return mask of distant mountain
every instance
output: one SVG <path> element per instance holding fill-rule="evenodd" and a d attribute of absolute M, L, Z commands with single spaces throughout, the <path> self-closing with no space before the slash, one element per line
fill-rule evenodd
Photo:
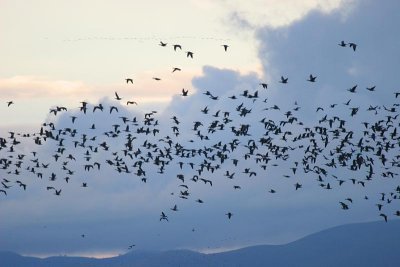
<path fill-rule="evenodd" d="M 139 266 L 148 267 L 165 266 L 169 267 L 184 266 L 196 267 L 201 266 L 305 266 L 309 267 L 316 266 L 361 266 L 365 267 L 372 266 L 399 266 L 400 260 L 400 220 L 386 222 L 363 223 L 340 226 L 319 232 L 285 245 L 266 245 L 254 246 L 227 252 L 211 254 L 206 254 L 185 250 L 180 250 L 161 252 L 150 252 L 136 251 L 117 257 L 102 259 L 98 259 L 78 257 L 53 257 L 42 259 L 31 257 L 24 257 L 12 252 L 0 252 L 0 267 L 111 267 Z"/>

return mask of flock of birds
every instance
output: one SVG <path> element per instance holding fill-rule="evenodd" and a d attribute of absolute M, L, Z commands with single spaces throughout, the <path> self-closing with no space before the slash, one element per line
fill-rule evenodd
<path fill-rule="evenodd" d="M 191 188 L 198 183 L 212 187 L 217 179 L 236 181 L 241 177 L 267 177 L 270 167 L 288 166 L 289 173 L 283 177 L 293 179 L 293 191 L 303 190 L 302 181 L 296 178 L 300 175 L 314 178 L 322 190 L 333 190 L 344 185 L 350 185 L 362 190 L 372 181 L 378 179 L 393 179 L 399 174 L 394 170 L 400 166 L 400 144 L 398 102 L 387 106 L 370 106 L 363 109 L 370 114 L 370 120 L 356 126 L 356 131 L 347 125 L 347 120 L 357 116 L 362 107 L 352 106 L 350 101 L 357 96 L 358 84 L 348 88 L 349 99 L 341 103 L 334 103 L 316 109 L 316 114 L 324 113 L 315 125 L 308 125 L 298 116 L 301 106 L 296 102 L 290 109 L 269 104 L 267 96 L 269 88 L 267 83 L 261 81 L 258 88 L 252 88 L 223 98 L 210 91 L 201 92 L 212 103 L 230 101 L 225 109 L 217 109 L 211 104 L 198 111 L 202 119 L 193 121 L 189 129 L 183 128 L 182 119 L 174 114 L 168 122 L 159 120 L 156 110 L 134 117 L 119 115 L 121 106 L 138 105 L 136 101 L 126 100 L 117 92 L 113 93 L 115 104 L 91 104 L 83 100 L 78 109 L 71 112 L 65 107 L 57 106 L 49 110 L 54 117 L 64 112 L 69 112 L 70 122 L 68 126 L 57 127 L 57 120 L 44 123 L 36 133 L 23 133 L 9 132 L 9 136 L 0 138 L 1 196 L 6 197 L 15 186 L 26 192 L 35 180 L 28 179 L 29 174 L 39 179 L 48 179 L 46 190 L 59 197 L 75 178 L 77 171 L 91 172 L 108 167 L 118 173 L 132 176 L 145 183 L 155 178 L 154 170 L 162 177 L 168 168 L 176 173 L 177 190 L 170 195 L 185 200 L 192 199 Z M 385 212 L 386 207 L 400 198 L 400 184 L 389 192 L 382 192 L 375 204 L 379 214 L 386 222 L 391 215 Z M 82 117 L 101 112 L 111 119 L 100 123 L 108 129 L 99 136 L 96 123 L 77 126 Z M 38 146 L 51 143 L 56 148 L 52 156 L 42 155 L 38 152 L 22 153 L 24 141 L 20 139 L 28 140 Z M 169 212 L 179 212 L 177 203 L 167 210 L 161 211 L 159 221 L 169 222 Z M 354 200 L 349 197 L 337 203 L 342 210 L 349 210 Z M 333 116 L 333 110 L 351 110 L 347 116 Z M 341 41 L 338 46 L 349 47 L 356 52 L 357 44 Z M 342 169 L 355 174 L 349 177 L 341 177 L 336 173 Z M 276 118 L 279 114 L 283 119 L 278 121 L 272 120 L 264 112 L 272 112 Z M 317 83 L 317 77 L 311 74 L 304 79 L 311 83 Z M 248 124 L 250 116 L 259 118 L 257 124 Z M 290 78 L 281 76 L 278 83 L 287 84 Z M 78 184 L 83 188 L 90 186 L 90 181 L 86 180 Z M 189 90 L 182 89 L 181 97 L 190 97 Z M 227 209 L 225 216 L 231 220 L 235 214 Z M 171 45 L 175 51 L 182 50 L 181 44 Z M 243 187 L 238 183 L 233 185 L 233 190 L 239 190 Z M 269 194 L 277 194 L 276 188 L 268 188 Z M 193 58 L 194 52 L 186 51 L 187 58 Z M 134 84 L 133 78 L 126 78 L 126 84 Z M 228 45 L 222 44 L 223 51 L 228 52 Z M 365 88 L 371 92 L 375 91 L 376 86 Z M 160 42 L 158 46 L 167 47 L 168 43 Z M 394 99 L 399 98 L 400 92 L 394 92 Z M 14 102 L 10 100 L 6 105 L 11 108 Z M 196 202 L 201 204 L 205 201 L 197 197 Z M 393 215 L 400 216 L 398 209 Z M 101 157 L 105 162 L 95 161 Z M 182 70 L 175 67 L 173 72 Z M 162 79 L 154 77 L 157 81 Z"/>

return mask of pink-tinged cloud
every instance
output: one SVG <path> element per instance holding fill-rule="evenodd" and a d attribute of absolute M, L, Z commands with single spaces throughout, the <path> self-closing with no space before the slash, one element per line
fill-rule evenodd
<path fill-rule="evenodd" d="M 44 77 L 30 76 L 12 76 L 14 77 L 0 79 L 0 91 L 3 97 L 6 97 L 14 99 L 39 98 L 42 97 L 58 97 L 62 96 L 67 97 L 75 96 L 87 92 L 89 92 L 91 88 L 87 85 L 80 81 L 52 80 Z"/>
<path fill-rule="evenodd" d="M 16 76 L 0 79 L 0 92 L 3 98 L 8 100 L 49 99 L 49 106 L 60 104 L 51 99 L 58 99 L 74 101 L 79 101 L 86 100 L 96 102 L 100 99 L 106 97 L 114 97 L 114 92 L 118 92 L 124 99 L 124 101 L 133 100 L 137 102 L 147 103 L 152 102 L 169 102 L 173 96 L 181 93 L 182 88 L 192 90 L 191 80 L 197 73 L 188 71 L 172 73 L 172 71 L 165 71 L 154 74 L 155 73 L 145 72 L 130 78 L 135 82 L 127 84 L 123 78 L 120 83 L 106 84 L 89 84 L 82 81 L 59 80 L 51 79 L 46 77 L 30 76 Z M 154 80 L 153 77 L 161 78 L 161 80 Z"/>

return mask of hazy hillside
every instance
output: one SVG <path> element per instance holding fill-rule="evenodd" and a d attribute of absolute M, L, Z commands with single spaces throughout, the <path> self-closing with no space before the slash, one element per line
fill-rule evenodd
<path fill-rule="evenodd" d="M 0 252 L 0 267 L 61 267 L 94 266 L 98 267 L 131 266 L 261 266 L 397 266 L 400 261 L 400 220 L 395 221 L 366 223 L 346 225 L 319 232 L 285 245 L 273 246 L 269 245 L 255 246 L 222 253 L 210 254 L 205 254 L 184 250 L 160 252 L 149 252 L 135 251 L 118 257 L 103 259 L 95 259 L 75 257 L 53 257 L 42 259 L 21 256 L 11 252 Z"/>

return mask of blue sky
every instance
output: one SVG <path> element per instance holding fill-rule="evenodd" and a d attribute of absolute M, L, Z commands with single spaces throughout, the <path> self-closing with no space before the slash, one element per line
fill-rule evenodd
<path fill-rule="evenodd" d="M 259 121 L 264 118 L 278 122 L 286 117 L 282 114 L 290 110 L 306 125 L 315 126 L 324 115 L 346 118 L 346 128 L 355 132 L 356 140 L 362 137 L 362 122 L 375 122 L 389 114 L 382 111 L 377 116 L 366 110 L 369 106 L 388 107 L 399 101 L 393 95 L 398 91 L 396 73 L 400 63 L 398 50 L 399 39 L 394 33 L 398 22 L 397 1 L 295 1 L 253 1 L 249 4 L 207 1 L 203 5 L 191 0 L 184 4 L 176 1 L 155 10 L 156 1 L 148 4 L 132 1 L 102 2 L 95 6 L 61 1 L 56 5 L 50 1 L 38 1 L 28 14 L 21 7 L 23 1 L 5 1 L 0 29 L 3 39 L 0 54 L 7 64 L 0 70 L 1 112 L 5 115 L 1 125 L 2 135 L 7 138 L 9 130 L 38 132 L 42 122 L 55 122 L 56 128 L 75 127 L 78 131 L 108 142 L 114 152 L 123 150 L 124 138 L 105 139 L 103 132 L 111 130 L 114 123 L 121 123 L 120 115 L 142 121 L 145 112 L 159 110 L 154 116 L 159 122 L 161 135 L 148 138 L 149 142 L 164 145 L 160 139 L 173 134 L 171 117 L 176 116 L 180 122 L 179 142 L 190 148 L 201 148 L 234 139 L 231 133 L 220 131 L 210 135 L 209 141 L 199 141 L 192 130 L 194 121 L 203 121 L 203 131 L 218 110 L 231 112 L 234 126 L 250 124 L 252 137 L 240 137 L 239 149 L 230 154 L 230 158 L 242 158 L 248 139 L 258 140 L 265 130 Z M 385 170 L 376 171 L 377 177 L 364 188 L 351 185 L 350 178 L 362 179 L 366 170 L 355 173 L 343 168 L 333 170 L 329 173 L 347 180 L 341 188 L 331 179 L 334 190 L 321 189 L 315 175 L 299 172 L 293 176 L 291 169 L 302 158 L 301 150 L 292 150 L 288 161 L 282 161 L 264 171 L 254 162 L 241 160 L 237 168 L 229 161 L 214 173 L 205 173 L 202 177 L 213 181 L 213 186 L 187 181 L 195 172 L 186 163 L 181 170 L 177 161 L 189 162 L 185 159 L 175 159 L 161 176 L 152 164 L 145 164 L 148 180 L 146 184 L 132 174 L 119 174 L 105 162 L 112 157 L 109 151 L 93 155 L 93 161 L 102 163 L 101 170 L 86 172 L 83 168 L 83 155 L 88 148 L 75 148 L 71 140 L 65 140 L 66 151 L 81 159 L 70 164 L 75 172 L 68 185 L 61 178 L 51 183 L 48 178 L 53 171 L 62 178 L 61 164 L 51 157 L 57 149 L 57 142 L 50 141 L 39 147 L 25 139 L 17 149 L 18 153 L 39 152 L 41 161 L 51 163 L 42 180 L 28 173 L 23 178 L 1 171 L 1 177 L 13 181 L 7 196 L 0 195 L 0 230 L 0 250 L 10 250 L 31 255 L 53 255 L 58 254 L 104 256 L 126 253 L 129 245 L 136 244 L 139 249 L 165 249 L 186 248 L 203 251 L 217 251 L 257 244 L 279 244 L 289 242 L 309 233 L 347 223 L 380 220 L 376 206 L 381 192 L 391 192 L 397 185 L 396 179 L 384 179 L 378 175 Z M 104 113 L 97 112 L 84 115 L 78 110 L 79 101 L 88 100 L 91 109 L 100 102 L 107 108 Z M 184 174 L 192 196 L 186 201 L 177 197 L 181 189 L 177 174 Z M 241 103 L 253 111 L 243 118 L 233 111 Z M 258 90 L 260 98 L 254 101 L 239 96 L 245 89 L 251 94 Z M 47 112 L 56 105 L 68 107 L 68 111 L 54 116 Z M 341 210 L 339 202 L 349 197 L 355 200 L 348 211 Z M 342 40 L 357 43 L 357 51 L 337 46 Z M 63 189 L 60 198 L 45 189 L 50 184 Z M 296 135 L 303 131 L 302 125 L 293 125 L 286 128 Z M 257 176 L 250 178 L 242 172 L 247 168 L 257 171 Z M 395 204 L 385 206 L 385 213 L 392 214 L 398 209 Z M 28 185 L 26 191 L 21 190 L 15 182 L 18 178 Z M 108 114 L 108 108 L 111 104 L 119 108 L 119 113 Z M 182 43 L 183 51 L 174 52 L 171 44 Z M 161 210 L 168 214 L 169 222 L 159 221 Z M 214 102 L 204 94 L 207 90 L 220 99 Z M 345 90 L 357 84 L 359 89 L 354 95 Z M 136 100 L 139 106 L 125 106 L 125 100 Z M 113 99 L 115 90 L 124 98 L 120 103 Z M 194 51 L 194 60 L 186 58 L 184 51 Z M 235 179 L 226 179 L 225 170 L 235 173 Z M 310 74 L 317 76 L 316 84 L 306 81 Z M 361 109 L 356 116 L 350 117 L 351 107 Z M 189 97 L 179 96 L 183 87 L 189 90 Z M 135 144 L 140 145 L 146 140 L 139 134 Z M 279 83 L 281 76 L 289 77 L 288 84 Z M 208 117 L 199 111 L 207 106 L 210 110 Z M 127 76 L 135 79 L 132 86 L 125 83 Z M 182 67 L 181 73 L 171 73 L 173 67 Z M 296 192 L 294 183 L 301 183 L 304 187 Z M 376 85 L 376 91 L 370 92 L 364 88 Z M 76 124 L 72 125 L 70 116 L 77 116 Z M 263 82 L 269 83 L 266 91 L 259 84 Z M 8 108 L 5 102 L 12 100 L 16 103 Z M 160 41 L 168 42 L 167 48 L 159 46 Z M 230 46 L 225 53 L 221 45 L 226 43 Z M 2 149 L 1 158 L 11 154 Z M 230 221 L 226 216 L 227 211 L 234 214 Z M 191 159 L 200 165 L 203 158 Z M 280 112 L 270 108 L 275 105 L 280 106 Z M 284 140 L 275 140 L 276 144 L 285 145 Z M 342 105 L 351 98 L 351 106 Z M 88 182 L 88 188 L 81 187 L 82 182 Z M 176 203 L 179 211 L 170 210 Z M 162 77 L 161 81 L 155 81 L 152 77 Z M 97 130 L 89 129 L 94 122 Z M 277 194 L 267 193 L 274 188 Z M 235 94 L 239 99 L 228 99 Z M 71 18 L 73 9 L 78 12 Z M 316 112 L 319 106 L 325 110 Z M 239 184 L 240 190 L 232 189 Z M 21 18 L 16 22 L 17 12 Z M 200 198 L 204 204 L 195 202 Z"/>

